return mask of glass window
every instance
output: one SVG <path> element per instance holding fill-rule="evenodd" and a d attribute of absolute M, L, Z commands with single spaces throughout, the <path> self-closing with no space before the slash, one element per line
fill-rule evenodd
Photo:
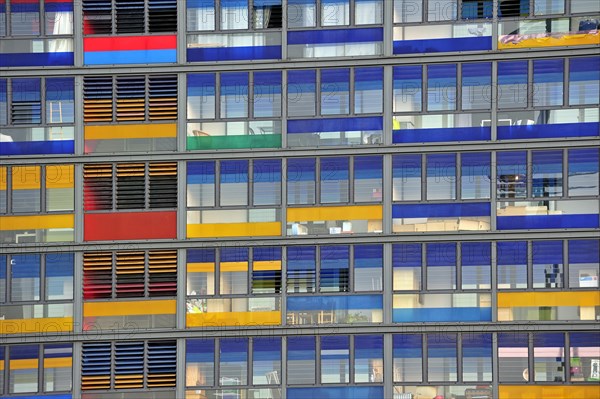
<path fill-rule="evenodd" d="M 568 196 L 599 196 L 600 172 L 600 150 L 597 148 L 587 148 L 585 149 L 570 149 L 568 155 Z"/>
<path fill-rule="evenodd" d="M 199 162 L 187 162 L 187 207 L 215 207 L 215 161 L 201 161 Z"/>
<path fill-rule="evenodd" d="M 74 254 L 62 253 L 57 254 L 50 254 L 46 255 L 45 275 L 45 280 L 46 300 L 60 300 L 73 299 L 73 284 L 74 262 Z"/>
<path fill-rule="evenodd" d="M 506 242 L 502 241 L 497 243 L 498 283 L 498 289 L 523 289 L 527 288 L 527 242 L 523 241 L 513 242 Z"/>
<path fill-rule="evenodd" d="M 569 284 L 571 288 L 596 288 L 599 286 L 600 258 L 600 241 L 596 240 L 569 240 L 568 245 L 569 269 Z"/>
<path fill-rule="evenodd" d="M 354 337 L 354 381 L 357 383 L 372 383 L 383 382 L 383 336 L 379 335 L 358 335 Z"/>
<path fill-rule="evenodd" d="M 523 108 L 527 107 L 528 99 L 528 61 L 505 61 L 498 63 L 498 108 Z"/>
<path fill-rule="evenodd" d="M 214 386 L 214 371 L 215 343 L 213 339 L 188 339 L 186 342 L 186 386 Z"/>
<path fill-rule="evenodd" d="M 310 292 L 314 292 L 316 287 L 316 246 L 297 246 L 295 247 L 287 247 L 287 292 L 291 293 Z"/>
<path fill-rule="evenodd" d="M 41 166 L 27 165 L 29 166 L 12 166 L 12 211 L 15 213 L 32 213 L 41 211 Z"/>
<path fill-rule="evenodd" d="M 316 70 L 294 70 L 288 71 L 287 94 L 287 112 L 289 117 L 306 116 L 314 116 L 316 113 Z M 295 6 L 290 4 L 289 7 Z"/>
<path fill-rule="evenodd" d="M 269 160 L 253 160 L 253 203 L 255 206 L 262 205 L 279 205 L 281 201 L 281 159 L 273 159 Z"/>
<path fill-rule="evenodd" d="M 600 5 L 597 1 L 593 0 L 578 0 L 571 3 L 571 13 L 596 12 L 600 12 Z"/>
<path fill-rule="evenodd" d="M 563 157 L 562 150 L 557 150 L 553 151 L 532 151 L 532 164 L 533 180 L 532 193 L 533 197 L 560 197 L 563 193 L 562 187 L 563 183 L 563 176 L 562 172 L 563 162 Z"/>
<path fill-rule="evenodd" d="M 40 300 L 40 287 L 41 265 L 41 255 L 27 254 L 29 255 L 12 255 L 11 260 L 11 301 L 36 301 Z"/>
<path fill-rule="evenodd" d="M 315 204 L 315 188 L 316 184 L 315 180 L 316 174 L 316 162 L 315 158 L 302 158 L 298 159 L 287 159 L 287 201 L 289 205 L 302 204 Z"/>
<path fill-rule="evenodd" d="M 513 152 L 497 152 L 497 192 L 498 198 L 525 198 L 527 195 L 527 155 L 525 151 Z"/>
<path fill-rule="evenodd" d="M 372 113 L 381 113 L 383 110 L 383 68 L 356 68 L 354 71 L 354 110 L 355 114 Z M 357 8 L 359 4 L 375 3 L 374 2 L 361 0 L 357 4 Z"/>
<path fill-rule="evenodd" d="M 492 380 L 492 334 L 467 333 L 462 335 L 462 349 L 463 381 L 467 382 L 488 381 Z"/>
<path fill-rule="evenodd" d="M 428 86 L 427 97 L 427 107 L 428 111 L 456 110 L 457 72 L 457 68 L 456 64 L 445 64 L 443 65 L 429 65 L 427 69 Z"/>
<path fill-rule="evenodd" d="M 534 381 L 539 382 L 560 382 L 565 380 L 565 370 L 564 366 L 565 358 L 564 350 L 565 340 L 564 333 L 535 333 L 533 337 L 534 365 L 535 374 Z"/>
<path fill-rule="evenodd" d="M 527 17 L 529 14 L 530 6 L 529 8 L 530 0 L 500 0 L 498 6 L 499 4 L 498 14 L 502 17 Z"/>
<path fill-rule="evenodd" d="M 219 385 L 223 386 L 232 385 L 247 385 L 248 338 L 222 338 L 220 341 L 220 370 Z"/>
<path fill-rule="evenodd" d="M 254 26 L 257 29 L 274 29 L 282 27 L 282 9 L 281 0 L 253 0 Z"/>
<path fill-rule="evenodd" d="M 74 208 L 74 165 L 47 165 L 45 168 L 45 189 L 46 211 L 72 211 Z"/>
<path fill-rule="evenodd" d="M 428 0 L 428 21 L 438 21 L 457 20 L 457 0 Z"/>
<path fill-rule="evenodd" d="M 187 251 L 187 295 L 215 295 L 215 271 L 216 253 L 215 249 L 193 249 Z"/>
<path fill-rule="evenodd" d="M 535 241 L 532 243 L 533 263 L 533 288 L 563 288 L 563 241 Z"/>
<path fill-rule="evenodd" d="M 349 369 L 350 341 L 349 336 L 322 336 L 321 341 L 321 383 L 325 384 L 336 383 L 349 383 Z"/>
<path fill-rule="evenodd" d="M 267 338 L 253 338 L 253 383 L 255 385 L 279 385 L 281 370 L 281 337 L 269 337 Z"/>
<path fill-rule="evenodd" d="M 6 301 L 6 293 L 7 271 L 7 264 L 8 264 L 6 255 L 2 255 L 1 257 L 0 255 L 0 303 L 1 303 Z M 2 355 L 1 357 L 0 355 L 0 359 L 3 359 Z M 0 384 L 1 387 L 3 385 L 1 384 Z"/>
<path fill-rule="evenodd" d="M 533 60 L 533 106 L 555 106 L 563 104 L 563 87 L 564 59 L 555 59 L 551 60 Z"/>
<path fill-rule="evenodd" d="M 356 0 L 355 3 L 355 25 L 377 24 L 381 24 L 383 21 L 383 0 Z"/>
<path fill-rule="evenodd" d="M 499 382 L 503 383 L 510 382 L 519 382 L 521 383 L 529 381 L 528 348 L 528 334 L 522 333 L 506 332 L 508 333 L 498 333 L 498 356 Z"/>
<path fill-rule="evenodd" d="M 316 24 L 316 0 L 288 0 L 287 12 L 288 14 L 288 27 L 292 28 L 307 27 L 314 27 Z"/>
<path fill-rule="evenodd" d="M 248 0 L 220 0 L 221 10 L 221 30 L 231 30 L 248 29 Z"/>
<path fill-rule="evenodd" d="M 453 153 L 449 154 L 427 154 L 427 200 L 456 199 L 456 154 Z"/>
<path fill-rule="evenodd" d="M 462 110 L 490 109 L 491 105 L 491 83 L 492 63 L 468 63 L 462 65 Z"/>
<path fill-rule="evenodd" d="M 282 247 L 256 247 L 253 250 L 252 294 L 277 293 L 281 292 L 281 282 L 282 276 L 281 271 L 282 251 Z"/>
<path fill-rule="evenodd" d="M 45 82 L 46 88 L 46 123 L 74 123 L 74 78 L 46 78 Z"/>
<path fill-rule="evenodd" d="M 213 72 L 209 74 L 187 74 L 187 115 L 188 119 L 214 119 L 216 116 L 216 76 Z"/>
<path fill-rule="evenodd" d="M 489 152 L 483 153 L 461 153 L 461 199 L 486 199 L 490 198 L 491 182 L 491 157 Z"/>
<path fill-rule="evenodd" d="M 428 354 L 428 377 L 429 381 L 457 381 L 457 335 L 452 333 L 447 333 L 443 334 L 427 334 Z"/>
<path fill-rule="evenodd" d="M 393 354 L 394 362 L 393 366 L 394 378 L 394 382 L 422 382 L 422 365 L 423 359 L 422 340 L 423 338 L 421 334 L 395 334 L 393 337 Z"/>
<path fill-rule="evenodd" d="M 350 0 L 321 0 L 321 26 L 338 26 L 349 25 L 350 21 Z"/>
<path fill-rule="evenodd" d="M 231 247 L 229 248 L 222 248 L 220 251 L 220 262 L 219 266 L 220 276 L 220 294 L 247 294 L 248 290 L 248 270 L 249 248 L 241 248 Z"/>
<path fill-rule="evenodd" d="M 16 2 L 12 1 L 11 4 L 11 13 L 10 17 L 11 25 L 11 32 L 13 36 L 17 36 L 40 35 L 40 3 L 38 2 L 24 1 Z"/>
<path fill-rule="evenodd" d="M 350 96 L 349 98 L 350 82 L 350 69 L 347 68 L 343 69 L 323 69 L 320 71 L 321 75 L 321 114 L 324 115 L 349 114 L 349 110 Z"/>
<path fill-rule="evenodd" d="M 488 242 L 484 243 L 478 242 L 466 242 L 461 244 L 462 272 L 462 289 L 490 289 L 491 285 L 491 244 Z"/>
<path fill-rule="evenodd" d="M 43 373 L 44 379 L 43 384 L 44 388 L 44 392 L 69 391 L 72 389 L 72 366 L 69 364 L 61 363 L 62 360 L 71 360 L 72 356 L 72 344 L 54 344 L 50 345 L 44 345 L 43 352 L 44 356 Z M 60 362 L 54 362 L 53 359 L 60 359 Z"/>
<path fill-rule="evenodd" d="M 254 100 L 253 106 L 254 108 L 253 112 L 254 117 L 281 117 L 281 90 L 282 78 L 281 71 L 274 72 L 270 71 L 268 72 L 254 72 L 254 86 L 253 90 Z"/>
<path fill-rule="evenodd" d="M 229 160 L 220 162 L 220 202 L 221 206 L 248 205 L 248 160 Z"/>
<path fill-rule="evenodd" d="M 534 14 L 537 15 L 562 14 L 565 12 L 565 0 L 534 0 Z"/>
<path fill-rule="evenodd" d="M 420 112 L 422 109 L 422 83 L 423 75 L 422 66 L 393 66 L 393 112 Z M 411 126 L 405 127 L 410 128 Z"/>
<path fill-rule="evenodd" d="M 349 284 L 350 246 L 321 246 L 320 251 L 320 292 L 349 292 Z"/>
<path fill-rule="evenodd" d="M 12 95 L 11 120 L 12 124 L 40 124 L 42 115 L 41 110 L 41 79 L 37 78 L 29 78 L 25 79 L 12 79 Z"/>
<path fill-rule="evenodd" d="M 463 19 L 492 18 L 493 12 L 493 0 L 462 0 L 461 17 Z"/>
<path fill-rule="evenodd" d="M 417 154 L 410 154 L 408 155 L 394 155 L 392 160 L 393 172 L 393 201 L 417 200 L 421 200 L 421 156 Z"/>
<path fill-rule="evenodd" d="M 354 158 L 354 202 L 381 202 L 382 198 L 383 158 L 380 156 L 360 156 Z"/>
<path fill-rule="evenodd" d="M 600 57 L 584 57 L 580 58 L 569 58 L 569 104 L 573 105 L 596 104 L 600 103 Z"/>
<path fill-rule="evenodd" d="M 19 393 L 38 392 L 39 345 L 17 345 L 9 347 L 9 393 Z"/>
<path fill-rule="evenodd" d="M 598 374 L 600 366 L 598 364 L 598 353 L 600 353 L 600 332 L 570 332 L 570 381 L 575 382 L 594 381 Z"/>
<path fill-rule="evenodd" d="M 392 248 L 393 280 L 393 290 L 397 291 L 412 290 L 421 290 L 422 248 L 421 244 L 394 244 Z"/>
<path fill-rule="evenodd" d="M 427 289 L 431 290 L 442 289 L 456 289 L 456 243 L 428 243 L 427 247 Z"/>
<path fill-rule="evenodd" d="M 299 336 L 297 337 L 291 336 L 287 338 L 287 380 L 290 385 L 303 384 L 315 384 L 316 356 L 316 345 L 314 336 Z"/>
<path fill-rule="evenodd" d="M 6 125 L 8 122 L 8 94 L 7 79 L 0 79 L 0 125 Z"/>
<path fill-rule="evenodd" d="M 220 74 L 220 114 L 221 118 L 233 118 L 248 117 L 248 72 L 229 72 Z"/>
<path fill-rule="evenodd" d="M 394 0 L 394 23 L 407 23 L 420 22 L 422 21 L 423 7 L 423 0 Z"/>
<path fill-rule="evenodd" d="M 382 285 L 383 253 L 383 246 L 375 244 L 373 245 L 355 245 L 353 254 L 354 258 L 354 290 L 358 292 L 371 291 L 382 291 Z"/>
<path fill-rule="evenodd" d="M 345 203 L 349 202 L 349 157 L 338 157 L 336 158 L 321 158 L 320 167 L 320 186 L 321 194 L 320 203 Z"/>

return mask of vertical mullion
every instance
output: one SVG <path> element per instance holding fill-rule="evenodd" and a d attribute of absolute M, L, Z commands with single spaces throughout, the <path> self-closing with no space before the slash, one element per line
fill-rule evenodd
<path fill-rule="evenodd" d="M 533 62 L 532 60 L 528 60 L 528 74 L 527 72 L 528 77 L 527 92 L 527 108 L 530 109 L 535 106 L 534 100 L 534 96 L 536 91 L 534 80 L 534 75 Z"/>
<path fill-rule="evenodd" d="M 254 177 L 253 173 L 254 169 L 254 160 L 248 160 L 247 177 L 247 191 L 246 195 L 248 196 L 247 201 L 247 206 L 249 210 L 255 207 L 254 202 Z M 249 211 L 248 214 L 249 217 Z"/>
<path fill-rule="evenodd" d="M 150 279 L 149 265 L 150 257 L 150 251 L 144 251 L 144 277 L 143 275 L 144 281 L 144 296 L 149 299 L 150 295 L 149 285 Z"/>
<path fill-rule="evenodd" d="M 427 277 L 428 272 L 427 257 L 427 253 L 426 249 L 427 245 L 426 243 L 421 243 L 421 284 L 420 291 L 424 291 L 428 290 Z M 417 295 L 421 295 L 420 293 Z"/>
<path fill-rule="evenodd" d="M 246 114 L 247 118 L 251 120 L 254 119 L 254 104 L 255 106 L 254 99 L 254 72 L 247 72 L 248 74 L 247 97 L 246 95 L 247 107 Z M 249 13 L 251 9 L 250 7 Z"/>
<path fill-rule="evenodd" d="M 421 333 L 422 356 L 422 365 L 421 363 L 422 371 L 422 382 L 426 383 L 427 382 L 429 381 L 428 370 L 428 361 L 429 357 L 428 350 L 428 334 L 423 333 L 422 335 Z"/>
<path fill-rule="evenodd" d="M 40 213 L 47 213 L 48 211 L 46 208 L 46 167 L 49 165 L 39 165 L 40 171 L 40 191 L 38 195 L 40 196 Z"/>
<path fill-rule="evenodd" d="M 349 105 L 348 111 L 349 111 L 347 115 L 355 115 L 355 91 L 356 93 L 355 83 L 356 79 L 355 74 L 356 68 L 348 68 L 350 73 L 349 74 L 349 83 L 348 92 L 349 102 L 348 107 Z M 350 2 L 352 6 L 354 3 L 355 2 Z M 352 9 L 354 8 L 351 6 L 351 10 Z"/>
<path fill-rule="evenodd" d="M 526 290 L 531 291 L 533 287 L 533 247 L 532 242 L 528 240 L 527 243 L 527 286 Z"/>
<path fill-rule="evenodd" d="M 321 202 L 321 178 L 320 174 L 321 168 L 321 162 L 322 158 L 320 157 L 314 157 L 315 161 L 315 199 L 312 204 L 320 204 Z"/>
<path fill-rule="evenodd" d="M 117 28 L 116 9 L 116 0 L 112 0 L 111 3 L 111 13 L 112 29 L 112 33 L 113 35 L 117 34 Z"/>
<path fill-rule="evenodd" d="M 497 295 L 498 291 L 497 274 L 497 262 L 498 258 L 497 253 L 497 242 L 492 240 L 491 245 L 491 281 L 491 305 L 492 309 L 497 309 Z M 497 322 L 497 312 L 492 312 L 492 322 Z M 493 381 L 497 380 L 494 376 Z M 493 352 L 496 353 L 496 351 Z"/>
<path fill-rule="evenodd" d="M 221 114 L 221 92 L 220 88 L 221 84 L 222 73 L 213 73 L 215 76 L 215 118 L 216 120 L 220 120 L 222 119 Z"/>
<path fill-rule="evenodd" d="M 214 365 L 213 370 L 213 386 L 219 387 L 220 385 L 220 346 L 221 340 L 218 338 L 213 338 L 214 345 L 213 362 Z"/>
<path fill-rule="evenodd" d="M 6 190 L 7 214 L 12 214 L 12 196 L 13 198 L 12 182 L 13 166 L 7 166 L 6 169 L 7 170 L 6 175 L 7 178 L 6 183 Z M 12 284 L 8 284 L 9 289 L 11 285 Z"/>
<path fill-rule="evenodd" d="M 149 173 L 150 167 L 150 163 L 144 163 L 144 198 L 145 204 L 144 209 L 150 209 L 150 171 Z"/>
<path fill-rule="evenodd" d="M 460 63 L 455 63 L 456 67 L 456 76 L 455 107 L 455 111 L 459 112 L 460 111 L 462 110 L 462 93 L 463 89 L 462 84 L 462 69 L 463 63 L 458 62 Z M 456 11 L 460 11 L 460 6 L 459 8 L 458 6 L 459 10 Z"/>
<path fill-rule="evenodd" d="M 526 199 L 529 200 L 533 198 L 533 190 L 532 192 L 533 184 L 533 163 L 532 152 L 530 151 L 526 151 L 526 173 L 527 177 L 526 182 L 527 189 L 526 195 Z"/>
<path fill-rule="evenodd" d="M 568 289 L 570 289 L 570 274 L 569 276 L 570 269 L 570 265 L 568 261 L 569 257 L 568 258 L 569 255 L 568 240 L 564 240 L 562 241 L 563 247 L 563 280 L 562 278 L 563 286 L 563 290 Z M 569 370 L 569 368 L 566 369 Z"/>
<path fill-rule="evenodd" d="M 355 157 L 353 156 L 348 156 L 349 160 L 348 165 L 348 195 L 349 203 L 351 204 L 355 204 L 354 179 L 354 163 Z"/>
<path fill-rule="evenodd" d="M 456 335 L 457 339 L 456 343 L 457 351 L 457 360 L 456 358 L 457 366 L 457 372 L 456 381 L 459 382 L 463 382 L 463 358 L 462 343 L 462 339 L 463 333 L 457 333 Z"/>
<path fill-rule="evenodd" d="M 213 291 L 218 298 L 222 300 L 221 295 L 220 274 L 220 268 L 221 248 L 215 248 L 215 254 L 214 281 L 215 286 Z M 205 299 L 208 301 L 208 298 Z"/>
<path fill-rule="evenodd" d="M 427 159 L 426 154 L 421 154 L 421 201 L 426 201 L 427 199 L 427 189 L 426 191 L 427 183 Z"/>
<path fill-rule="evenodd" d="M 464 153 L 458 152 L 457 152 L 455 156 L 455 177 L 456 175 L 455 180 L 456 200 L 462 200 L 462 154 Z"/>
<path fill-rule="evenodd" d="M 250 386 L 253 385 L 253 355 L 254 353 L 253 348 L 254 342 L 254 338 L 252 338 L 246 337 L 247 347 L 247 381 L 246 385 Z"/>
<path fill-rule="evenodd" d="M 565 106 L 569 105 L 569 81 L 570 65 L 570 61 L 569 63 L 570 58 L 564 58 L 563 61 L 563 97 L 562 108 L 567 107 Z"/>
<path fill-rule="evenodd" d="M 315 335 L 315 361 L 316 385 L 320 385 L 322 383 L 321 380 L 322 375 L 321 366 L 321 358 L 322 354 L 321 349 L 321 340 L 323 336 Z"/>
<path fill-rule="evenodd" d="M 456 242 L 458 243 L 455 243 L 456 253 L 456 260 L 455 264 L 456 274 L 456 282 L 455 280 L 456 285 L 455 290 L 461 292 L 463 291 L 462 284 L 462 247 L 461 243 Z"/>
<path fill-rule="evenodd" d="M 214 204 L 215 204 L 214 208 L 220 208 L 220 189 L 221 183 L 220 178 L 221 180 L 220 171 L 221 161 L 219 160 L 214 160 L 214 181 L 215 188 L 214 193 Z"/>
<path fill-rule="evenodd" d="M 148 34 L 152 32 L 150 32 L 149 15 L 149 5 L 148 0 L 144 0 L 144 33 Z"/>
<path fill-rule="evenodd" d="M 428 110 L 428 77 L 427 79 L 429 64 L 423 64 L 421 70 L 422 68 L 421 81 L 422 86 L 421 99 L 421 113 L 426 113 Z M 425 5 L 428 1 L 424 1 Z M 425 17 L 429 14 L 425 13 Z"/>
<path fill-rule="evenodd" d="M 351 384 L 355 384 L 355 369 L 354 365 L 355 361 L 355 352 L 354 348 L 355 344 L 355 335 L 349 335 L 349 346 L 348 359 L 349 363 L 348 372 L 349 373 L 348 378 L 348 383 Z"/>
<path fill-rule="evenodd" d="M 348 288 L 347 292 L 355 292 L 354 279 L 354 269 L 355 265 L 354 258 L 354 252 L 355 246 L 353 245 L 348 245 L 349 247 L 349 261 L 348 280 L 347 284 Z"/>
<path fill-rule="evenodd" d="M 317 293 L 316 294 L 320 293 L 321 287 L 320 281 L 321 279 L 321 245 L 315 245 L 315 288 L 314 293 Z"/>
<path fill-rule="evenodd" d="M 321 85 L 321 73 L 322 69 L 315 69 L 315 101 L 316 105 L 315 110 L 315 116 L 320 118 L 321 114 L 321 104 L 322 100 Z"/>
<path fill-rule="evenodd" d="M 565 149 L 563 149 L 563 153 L 562 174 L 563 174 L 562 179 L 562 198 L 568 198 L 570 197 L 569 192 L 569 150 Z"/>
<path fill-rule="evenodd" d="M 48 317 L 48 306 L 43 306 L 47 303 L 45 286 L 46 280 L 46 255 L 40 255 L 40 280 L 39 278 L 40 284 L 40 301 L 43 307 L 44 317 Z"/>
<path fill-rule="evenodd" d="M 111 267 L 111 298 L 117 298 L 116 291 L 117 279 L 116 268 L 117 256 L 117 252 L 111 252 L 111 260 L 112 258 Z"/>

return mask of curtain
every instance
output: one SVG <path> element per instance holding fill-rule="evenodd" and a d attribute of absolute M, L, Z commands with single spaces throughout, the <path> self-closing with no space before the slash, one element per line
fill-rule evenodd
<path fill-rule="evenodd" d="M 73 35 L 73 29 L 72 12 L 56 12 L 54 15 L 53 35 Z M 48 41 L 48 52 L 73 52 L 73 42 L 71 38 L 65 38 L 63 39 L 52 39 Z"/>

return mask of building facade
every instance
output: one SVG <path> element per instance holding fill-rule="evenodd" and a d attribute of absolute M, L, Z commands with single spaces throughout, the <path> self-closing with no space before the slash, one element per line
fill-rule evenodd
<path fill-rule="evenodd" d="M 93 399 L 348 399 L 600 398 L 600 294 L 598 288 L 600 259 L 600 4 L 591 0 L 0 0 L 0 398 Z"/>

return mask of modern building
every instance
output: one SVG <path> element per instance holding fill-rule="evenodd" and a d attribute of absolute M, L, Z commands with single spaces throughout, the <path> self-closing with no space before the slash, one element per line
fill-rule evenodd
<path fill-rule="evenodd" d="M 483 399 L 600 398 L 600 195 L 600 2 L 593 0 L 0 0 L 0 399 Z"/>

